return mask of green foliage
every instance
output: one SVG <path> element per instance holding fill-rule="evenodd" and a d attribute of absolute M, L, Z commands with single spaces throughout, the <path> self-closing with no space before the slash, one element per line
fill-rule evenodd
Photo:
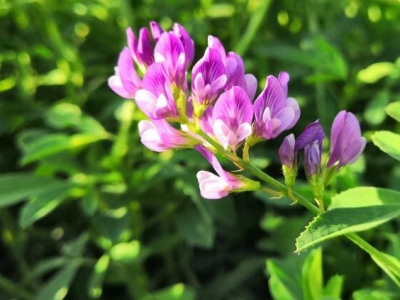
<path fill-rule="evenodd" d="M 400 243 L 399 226 L 400 134 L 400 91 L 399 26 L 400 10 L 398 3 L 387 1 L 271 1 L 237 0 L 233 1 L 135 0 L 40 1 L 6 0 L 0 2 L 0 31 L 2 38 L 0 56 L 0 220 L 1 227 L 0 299 L 161 299 L 317 299 L 398 299 Z M 284 70 L 290 73 L 289 95 L 296 98 L 301 105 L 302 115 L 300 122 L 293 130 L 297 137 L 307 123 L 319 119 L 327 131 L 336 113 L 342 109 L 354 111 L 369 142 L 362 160 L 343 169 L 325 195 L 328 210 L 310 222 L 312 216 L 286 198 L 268 198 L 265 193 L 231 195 L 222 201 L 206 201 L 200 197 L 196 176 L 197 171 L 209 168 L 207 162 L 195 151 L 169 151 L 158 154 L 143 148 L 137 130 L 137 123 L 144 117 L 133 102 L 120 99 L 107 87 L 107 78 L 112 74 L 120 50 L 126 45 L 125 28 L 130 25 L 136 32 L 154 19 L 168 30 L 175 21 L 185 26 L 197 44 L 196 60 L 203 55 L 209 34 L 219 37 L 228 51 L 236 51 L 243 56 L 247 71 L 260 79 L 258 92 L 264 85 L 266 76 Z M 276 151 L 283 137 L 252 148 L 252 162 L 280 180 L 282 174 Z M 300 173 L 295 189 L 309 200 L 313 199 L 309 186 L 303 183 L 304 174 Z M 366 256 L 340 238 L 332 238 L 345 235 L 370 256 Z M 321 244 L 323 248 L 294 255 L 296 236 L 298 252 Z M 361 230 L 366 243 L 352 234 Z M 261 271 L 266 263 L 266 277 Z"/>

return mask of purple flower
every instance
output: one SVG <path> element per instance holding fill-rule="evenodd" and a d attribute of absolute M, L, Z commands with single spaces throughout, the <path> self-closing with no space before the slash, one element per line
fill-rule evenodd
<path fill-rule="evenodd" d="M 253 116 L 253 111 L 251 101 L 244 90 L 240 87 L 234 86 L 229 90 L 221 94 L 216 102 L 212 112 L 213 118 L 213 132 L 220 143 L 226 150 L 229 146 L 235 151 L 237 146 L 247 137 L 252 133 L 251 124 Z"/>
<path fill-rule="evenodd" d="M 167 121 L 163 120 L 153 120 L 151 121 L 143 120 L 138 123 L 139 130 L 139 134 L 141 138 L 141 142 L 150 150 L 158 152 L 162 152 L 170 149 L 179 148 L 185 148 L 189 147 L 193 145 L 193 141 L 188 135 L 183 132 L 172 127 Z"/>
<path fill-rule="evenodd" d="M 321 175 L 321 144 L 323 143 L 318 140 L 316 140 L 310 144 L 307 144 L 304 148 L 304 167 L 306 174 L 307 177 L 310 178 L 315 174 Z"/>
<path fill-rule="evenodd" d="M 171 82 L 170 82 L 163 65 L 156 63 L 149 67 L 143 79 L 143 88 L 138 91 L 135 96 L 135 100 L 140 109 L 151 119 L 174 118 L 178 116 L 178 114 L 171 88 Z"/>
<path fill-rule="evenodd" d="M 161 36 L 156 45 L 154 51 L 155 62 L 163 64 L 169 77 L 170 81 L 174 83 L 178 86 L 182 86 L 186 85 L 186 61 L 185 50 L 181 42 L 178 37 L 174 34 L 170 32 L 164 32 Z"/>
<path fill-rule="evenodd" d="M 297 101 L 293 98 L 287 98 L 287 86 L 289 79 L 289 75 L 285 72 L 281 72 L 278 78 L 271 75 L 267 77 L 267 82 L 265 87 L 259 97 L 255 100 L 254 105 L 255 122 L 254 123 L 254 134 L 255 138 L 262 137 L 268 140 L 275 138 L 282 132 L 293 127 L 299 119 L 300 111 Z"/>
<path fill-rule="evenodd" d="M 133 61 L 128 48 L 125 47 L 121 52 L 119 56 L 117 68 L 116 66 L 115 71 L 115 75 L 109 77 L 108 82 L 109 87 L 117 94 L 122 97 L 128 99 L 133 99 L 135 95 L 136 91 L 140 89 L 142 85 L 142 81 L 137 74 L 133 64 Z"/>
<path fill-rule="evenodd" d="M 345 165 L 355 162 L 361 154 L 364 149 L 366 144 L 366 140 L 361 134 L 360 126 L 356 117 L 351 112 L 341 111 L 335 118 L 332 125 L 331 134 L 331 138 L 330 157 L 327 164 L 327 168 L 332 168 L 338 162 L 337 168 L 340 168 Z"/>
<path fill-rule="evenodd" d="M 247 178 L 243 178 L 240 176 L 235 176 L 230 173 L 225 171 L 220 164 L 215 156 L 208 150 L 200 145 L 193 147 L 203 155 L 212 166 L 218 175 L 218 176 L 210 172 L 206 171 L 200 171 L 197 173 L 197 177 L 199 184 L 201 196 L 207 199 L 218 199 L 222 198 L 226 196 L 231 192 L 238 191 L 253 190 L 258 190 L 260 187 L 260 183 L 251 180 Z"/>
<path fill-rule="evenodd" d="M 132 57 L 143 73 L 150 65 L 154 63 L 153 51 L 153 47 L 150 39 L 150 35 L 148 29 L 144 28 L 140 29 L 139 34 L 139 38 L 137 38 L 131 28 L 127 28 L 126 32 L 127 36 L 127 43 Z"/>
<path fill-rule="evenodd" d="M 322 140 L 324 139 L 325 135 L 324 129 L 322 127 L 319 122 L 319 120 L 316 120 L 316 121 L 306 126 L 306 127 L 296 140 L 294 150 L 297 152 L 305 148 L 306 145 L 312 144 L 316 139 L 320 143 L 322 148 Z"/>
<path fill-rule="evenodd" d="M 296 158 L 297 154 L 294 149 L 295 149 L 295 139 L 293 134 L 289 134 L 291 135 L 286 136 L 281 145 L 279 149 L 279 157 L 282 165 L 283 165 L 291 169 L 296 166 Z"/>
<path fill-rule="evenodd" d="M 192 86 L 193 100 L 197 103 L 204 105 L 208 105 L 213 103 L 225 86 L 227 81 L 227 77 L 225 73 L 225 67 L 220 53 L 218 50 L 211 48 L 207 48 L 204 57 L 197 62 L 194 66 L 192 72 Z"/>
<path fill-rule="evenodd" d="M 187 31 L 184 28 L 184 27 L 177 23 L 175 23 L 173 27 L 173 33 L 178 37 L 182 44 L 184 48 L 185 54 L 185 58 L 186 66 L 184 67 L 188 68 L 193 61 L 195 52 L 194 49 L 195 48 L 194 43 Z"/>
<path fill-rule="evenodd" d="M 304 167 L 307 177 L 311 179 L 312 175 L 321 173 L 321 160 L 322 146 L 322 142 L 325 136 L 325 133 L 322 127 L 319 123 L 319 120 L 318 120 L 308 125 L 295 141 L 294 150 L 297 154 L 300 150 L 304 149 Z"/>

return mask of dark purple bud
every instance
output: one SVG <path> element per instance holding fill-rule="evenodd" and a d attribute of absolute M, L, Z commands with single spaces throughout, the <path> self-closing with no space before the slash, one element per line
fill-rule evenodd
<path fill-rule="evenodd" d="M 319 120 L 316 121 L 306 126 L 304 130 L 296 140 L 294 149 L 297 152 L 303 149 L 304 149 L 305 146 L 310 144 L 317 140 L 321 146 L 322 148 L 322 140 L 324 139 L 325 135 L 324 131 L 322 127 L 319 123 Z M 320 151 L 321 153 L 321 148 Z"/>

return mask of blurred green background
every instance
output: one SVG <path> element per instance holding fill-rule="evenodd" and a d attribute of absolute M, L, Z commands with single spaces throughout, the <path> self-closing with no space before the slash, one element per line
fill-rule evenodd
<path fill-rule="evenodd" d="M 336 0 L 237 0 L 231 1 L 141 0 L 62 0 L 0 0 L 0 224 L 1 228 L 0 299 L 271 299 L 312 299 L 301 293 L 301 282 L 334 278 L 345 281 L 337 299 L 400 299 L 396 289 L 367 256 L 350 243 L 340 239 L 324 244 L 322 266 L 307 269 L 307 254 L 294 255 L 294 240 L 311 218 L 305 210 L 282 199 L 268 199 L 264 195 L 247 193 L 231 196 L 219 201 L 206 201 L 200 197 L 196 177 L 196 172 L 209 166 L 195 151 L 170 151 L 160 154 L 151 152 L 141 145 L 136 123 L 144 117 L 132 102 L 121 99 L 107 87 L 107 78 L 112 75 L 120 50 L 126 45 L 125 28 L 131 26 L 136 33 L 154 19 L 168 31 L 175 21 L 184 26 L 196 43 L 196 60 L 203 55 L 209 34 L 218 37 L 228 51 L 235 51 L 243 56 L 247 73 L 253 73 L 259 80 L 259 92 L 264 85 L 266 76 L 284 70 L 290 73 L 289 95 L 299 100 L 303 116 L 292 132 L 298 135 L 307 124 L 319 118 L 329 135 L 331 121 L 339 110 L 345 109 L 356 113 L 366 137 L 379 128 L 400 131 L 395 122 L 387 118 L 384 109 L 389 102 L 400 101 L 400 2 L 393 0 Z M 343 170 L 326 197 L 357 185 L 375 185 L 400 190 L 400 166 L 369 143 L 361 160 Z M 399 222 L 394 222 L 363 234 L 371 243 L 399 258 L 400 252 Z M 284 135 L 276 140 L 258 145 L 252 151 L 252 160 L 269 174 L 281 178 L 281 172 L 277 151 Z M 298 188 L 305 195 L 311 195 L 301 171 Z M 308 261 L 318 261 L 318 252 L 311 252 Z"/>

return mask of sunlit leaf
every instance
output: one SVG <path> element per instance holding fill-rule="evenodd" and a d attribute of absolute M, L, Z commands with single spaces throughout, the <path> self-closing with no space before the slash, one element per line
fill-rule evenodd
<path fill-rule="evenodd" d="M 67 183 L 58 188 L 43 192 L 39 195 L 35 197 L 30 201 L 26 203 L 21 212 L 19 220 L 20 226 L 24 228 L 30 225 L 37 220 L 44 217 L 56 208 L 60 204 L 65 200 L 69 193 L 72 184 Z"/>
<path fill-rule="evenodd" d="M 359 80 L 366 83 L 374 83 L 382 78 L 387 76 L 391 74 L 395 69 L 395 67 L 393 63 L 389 62 L 377 62 L 379 63 L 374 63 L 366 68 L 360 71 L 357 75 L 358 80 Z"/>
<path fill-rule="evenodd" d="M 72 150 L 81 148 L 88 145 L 108 138 L 108 135 L 96 135 L 87 133 L 89 134 L 77 134 L 70 136 L 63 134 L 52 134 L 46 135 L 36 140 L 30 144 L 29 151 L 26 152 L 22 160 L 22 164 L 27 164 L 44 158 L 64 151 Z"/>
<path fill-rule="evenodd" d="M 141 299 L 143 300 L 195 300 L 196 298 L 196 294 L 194 289 L 189 286 L 185 285 L 181 283 L 179 283 L 169 287 L 168 287 L 162 290 L 154 292 L 149 295 Z"/>
<path fill-rule="evenodd" d="M 303 295 L 301 281 L 301 266 L 302 260 L 300 257 L 292 256 L 290 260 L 286 262 L 273 259 L 267 260 L 267 271 L 270 275 L 269 284 L 270 292 L 274 299 L 283 299 L 292 300 L 302 299 Z"/>
<path fill-rule="evenodd" d="M 302 287 L 304 299 L 307 300 L 319 299 L 322 293 L 323 285 L 322 262 L 322 252 L 321 247 L 311 252 L 307 257 L 303 265 L 302 272 Z"/>
<path fill-rule="evenodd" d="M 400 101 L 396 102 L 394 102 L 389 104 L 386 108 L 386 113 L 393 118 L 399 122 L 400 122 Z"/>
<path fill-rule="evenodd" d="M 60 300 L 64 299 L 68 292 L 71 283 L 81 263 L 81 260 L 75 260 L 68 264 L 64 267 L 51 278 L 49 282 L 40 289 L 35 299 L 38 300 L 46 300 L 51 299 L 56 300 Z"/>
<path fill-rule="evenodd" d="M 102 287 L 107 270 L 109 265 L 110 259 L 109 255 L 107 254 L 102 255 L 95 265 L 92 272 L 90 279 L 89 278 L 88 293 L 89 297 L 93 298 L 97 298 L 101 297 L 102 293 Z"/>
<path fill-rule="evenodd" d="M 388 154 L 394 158 L 400 161 L 400 135 L 394 133 L 389 131 L 377 131 L 379 132 L 375 132 L 372 136 L 372 140 L 374 144 L 378 147 L 384 152 Z"/>
<path fill-rule="evenodd" d="M 316 245 L 323 241 L 349 233 L 367 230 L 394 219 L 400 215 L 400 193 L 390 190 L 375 188 L 355 188 L 339 194 L 333 197 L 330 209 L 326 212 L 314 218 L 311 222 L 296 240 L 296 252 L 302 251 L 308 248 Z"/>

